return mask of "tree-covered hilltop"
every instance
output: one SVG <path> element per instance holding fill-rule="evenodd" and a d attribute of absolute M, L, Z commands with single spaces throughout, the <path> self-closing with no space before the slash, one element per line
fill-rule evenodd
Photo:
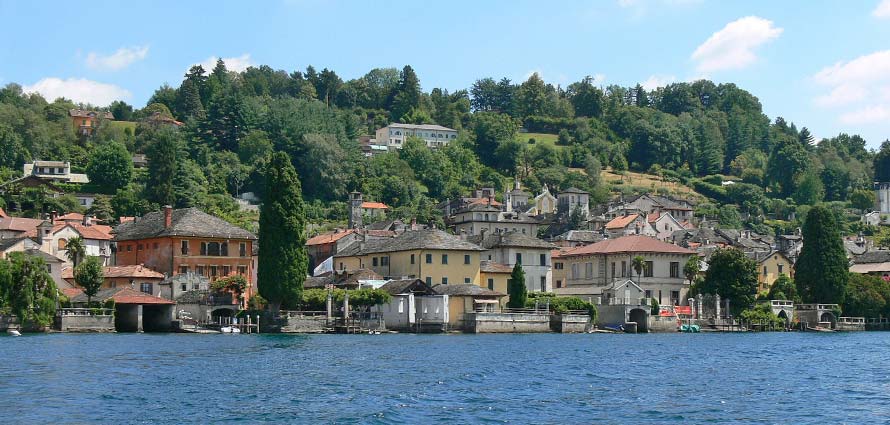
<path fill-rule="evenodd" d="M 50 102 L 35 94 L 25 94 L 16 83 L 0 89 L 0 176 L 4 182 L 21 174 L 22 164 L 35 159 L 71 161 L 74 171 L 88 172 L 93 183 L 75 190 L 105 193 L 92 212 L 109 217 L 137 215 L 167 202 L 178 207 L 197 206 L 245 226 L 257 218 L 239 211 L 231 196 L 250 191 L 263 197 L 265 169 L 273 152 L 287 152 L 301 178 L 309 222 L 345 220 L 345 194 L 355 189 L 394 208 L 395 217 L 440 222 L 435 203 L 481 186 L 506 187 L 515 176 L 529 189 L 578 187 L 592 192 L 594 201 L 603 201 L 611 192 L 668 191 L 671 184 L 682 184 L 713 200 L 700 205 L 701 213 L 735 225 L 747 220 L 752 226 L 804 215 L 806 206 L 828 201 L 839 207 L 867 208 L 869 187 L 875 176 L 890 175 L 890 142 L 878 152 L 869 151 L 861 136 L 843 134 L 816 142 L 806 127 L 765 116 L 758 98 L 733 84 L 715 84 L 709 80 L 673 84 L 650 91 L 641 87 L 599 86 L 589 77 L 564 87 L 548 84 L 536 74 L 517 84 L 507 79 L 481 78 L 465 90 L 423 89 L 419 77 L 410 66 L 370 70 L 365 76 L 345 81 L 330 69 L 288 72 L 263 65 L 232 73 L 220 60 L 212 70 L 192 66 L 178 87 L 162 84 L 142 109 L 116 101 L 108 109 L 116 121 L 102 120 L 90 136 L 78 136 L 67 113 L 71 108 L 98 109 L 61 99 Z M 401 151 L 365 158 L 357 140 L 392 122 L 437 124 L 461 130 L 458 138 L 439 150 L 429 150 L 419 141 L 409 141 Z M 51 209 L 76 210 L 80 207 L 64 198 L 49 199 L 34 192 L 7 193 L 4 200 L 14 214 L 35 215 Z M 133 170 L 122 164 L 123 150 L 147 154 L 149 168 Z M 638 186 L 620 176 L 627 170 L 654 174 L 661 185 Z M 614 174 L 599 175 L 603 168 Z"/>

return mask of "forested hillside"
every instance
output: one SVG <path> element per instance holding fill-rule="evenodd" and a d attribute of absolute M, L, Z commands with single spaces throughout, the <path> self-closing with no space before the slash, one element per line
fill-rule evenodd
<path fill-rule="evenodd" d="M 107 218 L 137 215 L 162 205 L 197 206 L 245 226 L 255 218 L 239 211 L 231 196 L 250 191 L 262 197 L 264 167 L 275 150 L 289 153 L 302 181 L 310 222 L 345 220 L 345 195 L 354 189 L 394 207 L 394 216 L 441 223 L 435 203 L 482 185 L 504 189 L 515 175 L 533 192 L 546 183 L 551 188 L 577 187 L 591 191 L 596 202 L 607 200 L 611 192 L 670 191 L 669 187 L 634 186 L 632 180 L 602 178 L 600 170 L 607 167 L 619 176 L 626 170 L 650 173 L 660 181 L 685 185 L 714 200 L 700 205 L 706 216 L 746 217 L 752 226 L 787 218 L 798 208 L 828 200 L 842 206 L 868 207 L 871 181 L 890 177 L 890 142 L 878 153 L 868 151 L 861 136 L 843 134 L 817 141 L 804 126 L 765 116 L 758 98 L 733 84 L 715 84 L 707 80 L 673 84 L 651 91 L 637 87 L 597 86 L 590 77 L 563 87 L 546 83 L 536 73 L 518 84 L 507 79 L 481 78 L 466 90 L 424 89 L 412 67 L 375 69 L 360 78 L 345 81 L 330 69 L 288 72 L 264 66 L 247 68 L 243 73 L 229 72 L 221 60 L 209 73 L 199 66 L 192 67 L 178 87 L 162 85 L 142 109 L 118 101 L 106 108 L 77 105 L 66 99 L 47 100 L 12 83 L 0 90 L 0 178 L 4 182 L 21 175 L 22 164 L 36 159 L 70 161 L 74 170 L 88 173 L 92 183 L 74 190 L 104 193 L 92 212 Z M 360 153 L 358 138 L 392 122 L 434 123 L 461 130 L 458 140 L 439 150 L 429 150 L 419 141 L 411 141 L 399 152 L 367 158 Z M 50 209 L 77 210 L 78 206 L 64 197 L 55 200 L 30 193 L 6 196 L 2 205 L 14 204 L 11 213 L 34 216 Z M 111 110 L 116 121 L 103 121 L 90 137 L 77 136 L 67 113 L 72 108 Z M 132 153 L 148 154 L 148 170 L 133 170 L 129 162 Z M 156 113 L 185 123 L 179 129 L 146 119 Z M 556 135 L 546 140 L 520 136 L 520 131 Z"/>

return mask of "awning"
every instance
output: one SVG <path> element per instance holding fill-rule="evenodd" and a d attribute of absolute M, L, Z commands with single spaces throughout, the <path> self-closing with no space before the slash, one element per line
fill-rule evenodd
<path fill-rule="evenodd" d="M 496 300 L 490 300 L 478 299 L 474 299 L 474 303 L 479 304 L 497 304 L 500 303 Z"/>

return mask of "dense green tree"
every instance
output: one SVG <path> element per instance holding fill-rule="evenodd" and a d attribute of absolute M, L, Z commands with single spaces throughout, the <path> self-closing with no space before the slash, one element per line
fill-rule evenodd
<path fill-rule="evenodd" d="M 101 262 L 99 258 L 94 256 L 87 256 L 85 260 L 79 265 L 75 266 L 74 275 L 74 279 L 78 286 L 80 286 L 88 300 L 88 306 L 91 306 L 91 301 L 101 287 L 104 281 L 104 270 Z"/>
<path fill-rule="evenodd" d="M 7 258 L 0 261 L 0 307 L 6 308 L 19 319 L 23 325 L 50 326 L 55 315 L 58 293 L 54 282 L 47 270 L 47 266 L 42 257 L 36 256 L 30 256 L 19 252 L 9 253 Z"/>
<path fill-rule="evenodd" d="M 604 92 L 593 85 L 594 81 L 590 76 L 587 76 L 579 82 L 574 83 L 568 86 L 567 90 L 567 94 L 573 106 L 576 116 L 601 118 L 603 112 Z"/>
<path fill-rule="evenodd" d="M 844 301 L 842 308 L 844 316 L 875 318 L 886 316 L 888 310 L 888 299 L 890 299 L 890 287 L 887 282 L 875 276 L 854 273 L 850 273 L 848 282 L 846 287 Z"/>
<path fill-rule="evenodd" d="M 742 311 L 750 307 L 754 302 L 758 285 L 756 263 L 741 251 L 733 248 L 728 249 L 719 249 L 712 254 L 708 263 L 708 268 L 700 288 L 700 293 L 709 294 L 719 294 L 721 299 L 730 299 L 730 309 L 735 316 Z"/>
<path fill-rule="evenodd" d="M 274 315 L 277 315 L 281 304 L 296 306 L 300 302 L 303 283 L 307 274 L 308 262 L 305 246 L 305 220 L 301 184 L 290 158 L 286 153 L 279 152 L 272 155 L 266 177 L 266 195 L 260 213 L 260 221 L 259 248 L 261 253 L 258 268 L 258 286 L 260 294 L 268 301 Z"/>
<path fill-rule="evenodd" d="M 684 265 L 683 271 L 684 275 L 689 282 L 691 284 L 695 282 L 698 275 L 701 271 L 701 258 L 697 255 L 692 255 L 687 261 Z"/>
<path fill-rule="evenodd" d="M 508 115 L 488 112 L 474 114 L 471 123 L 473 133 L 475 137 L 475 149 L 482 163 L 489 166 L 495 166 L 497 163 L 496 151 L 501 143 L 513 141 L 519 129 L 519 123 Z"/>
<path fill-rule="evenodd" d="M 146 187 L 146 193 L 149 200 L 164 205 L 172 205 L 176 203 L 176 183 L 181 177 L 181 159 L 187 157 L 182 136 L 177 130 L 169 128 L 162 128 L 157 132 L 146 153 L 148 160 L 148 179 Z"/>
<path fill-rule="evenodd" d="M 720 207 L 717 218 L 721 228 L 734 229 L 738 229 L 742 227 L 742 223 L 741 216 L 736 206 L 731 204 L 725 204 Z"/>
<path fill-rule="evenodd" d="M 510 277 L 508 281 L 508 293 L 509 297 L 508 306 L 510 308 L 524 308 L 528 296 L 528 292 L 525 281 L 525 273 L 521 265 L 518 261 L 514 266 Z"/>
<path fill-rule="evenodd" d="M 517 117 L 524 119 L 530 116 L 545 115 L 547 102 L 547 86 L 537 73 L 533 73 L 529 78 L 518 87 L 514 98 L 515 110 Z"/>
<path fill-rule="evenodd" d="M 880 182 L 890 182 L 890 140 L 886 140 L 881 143 L 879 151 L 875 154 L 873 162 L 874 172 L 874 180 Z"/>
<path fill-rule="evenodd" d="M 804 147 L 796 140 L 784 139 L 778 143 L 769 158 L 767 174 L 768 181 L 776 187 L 777 193 L 780 197 L 787 197 L 794 193 L 799 178 L 807 171 L 810 163 L 809 157 Z"/>
<path fill-rule="evenodd" d="M 393 121 L 398 121 L 412 110 L 421 107 L 421 89 L 419 79 L 411 66 L 407 65 L 401 71 L 398 84 L 396 88 L 393 92 L 390 109 L 391 115 Z"/>
<path fill-rule="evenodd" d="M 802 236 L 804 242 L 799 256 L 795 266 L 795 282 L 803 302 L 834 303 L 843 304 L 845 289 L 848 278 L 848 262 L 834 213 L 823 206 L 817 205 L 809 210 L 803 228 Z"/>
<path fill-rule="evenodd" d="M 868 190 L 856 190 L 851 193 L 850 200 L 853 208 L 857 209 L 863 212 L 873 209 L 875 206 L 875 192 Z"/>
<path fill-rule="evenodd" d="M 805 205 L 813 205 L 822 201 L 825 195 L 825 191 L 822 182 L 816 174 L 811 172 L 807 172 L 801 177 L 796 189 L 793 194 L 793 198 L 798 204 Z"/>
<path fill-rule="evenodd" d="M 243 97 L 237 89 L 231 88 L 221 92 L 212 98 L 208 107 L 206 120 L 201 121 L 200 130 L 204 138 L 210 145 L 220 149 L 237 152 L 240 139 L 251 130 L 251 121 Z"/>
<path fill-rule="evenodd" d="M 133 119 L 134 113 L 133 107 L 125 102 L 120 100 L 116 100 L 111 103 L 109 107 L 109 111 L 113 114 L 115 120 L 120 121 L 130 121 Z"/>
<path fill-rule="evenodd" d="M 129 184 L 133 173 L 133 163 L 131 155 L 124 145 L 114 142 L 108 142 L 95 149 L 92 154 L 86 170 L 91 183 L 96 185 L 106 193 L 113 193 Z"/>
<path fill-rule="evenodd" d="M 767 298 L 771 300 L 790 300 L 796 302 L 800 302 L 800 300 L 794 280 L 787 275 L 783 273 L 774 281 L 767 294 Z"/>

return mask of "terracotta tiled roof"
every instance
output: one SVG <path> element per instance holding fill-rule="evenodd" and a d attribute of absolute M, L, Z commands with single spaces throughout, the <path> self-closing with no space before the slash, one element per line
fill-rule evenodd
<path fill-rule="evenodd" d="M 141 265 L 131 265 L 129 266 L 107 266 L 103 268 L 103 276 L 106 278 L 130 278 L 153 279 L 164 279 L 165 275 L 163 274 Z M 62 271 L 62 279 L 73 279 L 73 268 L 67 268 Z"/>
<path fill-rule="evenodd" d="M 320 234 L 311 238 L 306 241 L 306 246 L 321 245 L 335 242 L 341 239 L 346 236 L 355 232 L 352 228 L 348 230 L 328 233 Z"/>
<path fill-rule="evenodd" d="M 513 268 L 507 265 L 487 260 L 482 260 L 480 267 L 481 272 L 486 273 L 497 273 L 508 274 L 512 273 Z"/>
<path fill-rule="evenodd" d="M 0 208 L 0 218 L 3 218 L 8 217 L 8 216 L 4 210 L 2 209 L 4 208 Z"/>
<path fill-rule="evenodd" d="M 74 297 L 83 293 L 83 292 L 84 291 L 79 288 L 62 288 L 61 291 L 65 296 L 69 298 L 69 299 Z"/>
<path fill-rule="evenodd" d="M 640 216 L 637 214 L 632 214 L 630 215 L 618 217 L 608 222 L 605 226 L 606 229 L 621 229 L 625 228 Z"/>
<path fill-rule="evenodd" d="M 168 299 L 158 297 L 127 287 L 119 287 L 117 288 L 110 288 L 101 290 L 91 299 L 102 302 L 112 298 L 116 304 L 140 304 L 171 305 L 176 303 Z M 87 300 L 86 294 L 81 293 L 75 296 L 71 297 L 71 301 L 75 303 L 85 303 Z"/>
<path fill-rule="evenodd" d="M 0 230 L 24 232 L 26 236 L 33 237 L 37 237 L 37 227 L 45 220 L 28 218 L 12 217 L 0 218 Z"/>
<path fill-rule="evenodd" d="M 488 205 L 496 207 L 499 207 L 503 205 L 503 204 L 493 199 L 487 198 L 477 198 L 471 201 L 470 201 L 468 205 Z"/>
<path fill-rule="evenodd" d="M 119 216 L 119 221 L 121 224 L 134 221 L 135 219 L 135 217 L 131 216 L 121 216 L 120 218 Z"/>
<path fill-rule="evenodd" d="M 390 207 L 383 203 L 377 202 L 363 202 L 362 201 L 361 208 L 366 209 L 389 209 Z"/>
<path fill-rule="evenodd" d="M 73 229 L 85 239 L 100 240 L 111 240 L 112 238 L 111 232 L 112 230 L 111 226 L 101 225 L 94 225 L 86 226 L 78 222 L 57 222 L 54 226 L 52 232 L 54 234 L 60 231 L 66 227 L 70 227 Z"/>
<path fill-rule="evenodd" d="M 83 214 L 78 213 L 74 212 L 70 212 L 72 213 L 65 214 L 61 216 L 57 217 L 57 220 L 68 221 L 82 221 L 84 217 Z"/>
<path fill-rule="evenodd" d="M 634 253 L 638 252 L 659 253 L 694 254 L 695 252 L 685 248 L 658 240 L 652 237 L 637 235 L 631 235 L 607 240 L 590 245 L 575 248 L 562 253 L 562 257 L 581 255 L 609 254 L 622 253 Z"/>
<path fill-rule="evenodd" d="M 655 212 L 648 214 L 647 219 L 647 220 L 649 223 L 653 223 L 659 219 L 660 217 L 660 212 L 657 211 Z"/>

